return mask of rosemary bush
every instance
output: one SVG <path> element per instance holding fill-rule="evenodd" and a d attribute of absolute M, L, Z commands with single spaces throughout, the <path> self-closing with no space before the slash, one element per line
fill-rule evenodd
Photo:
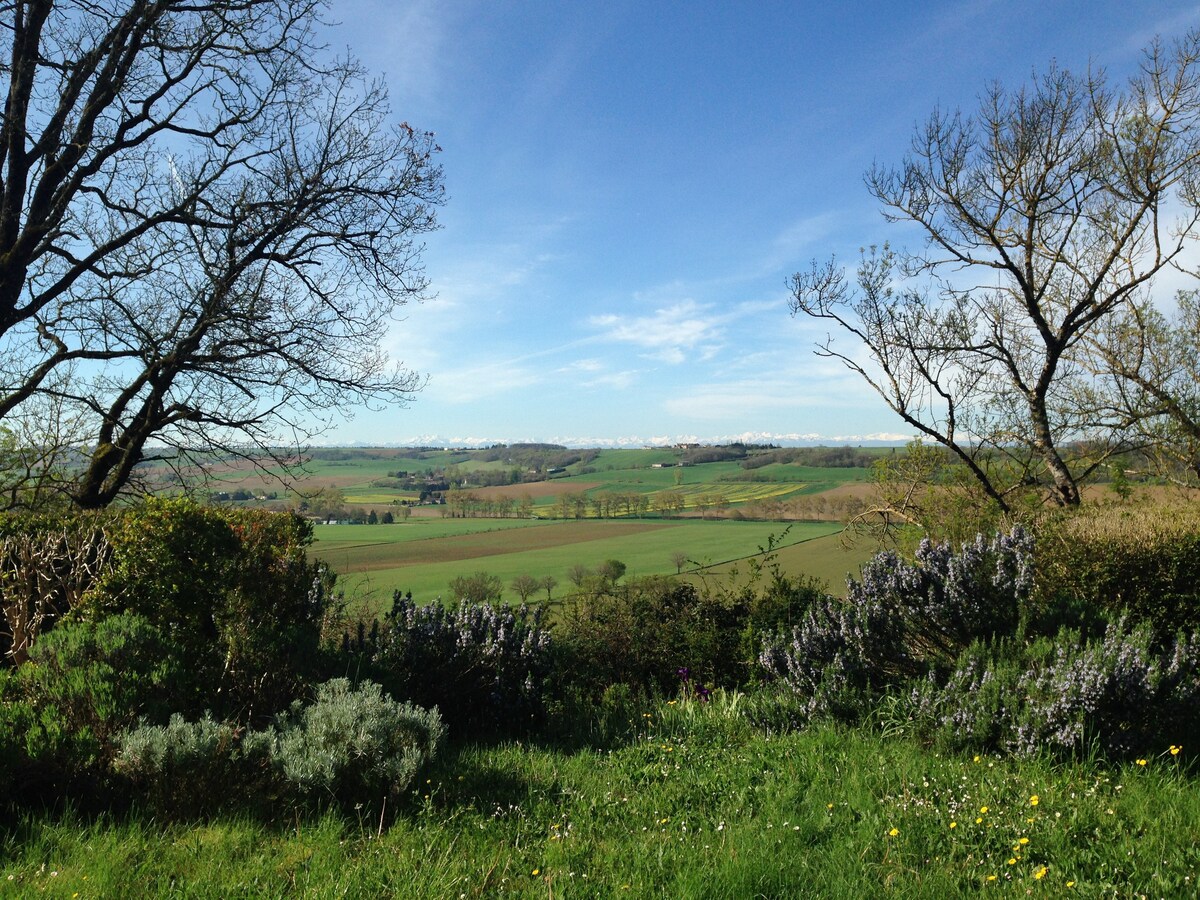
<path fill-rule="evenodd" d="M 850 580 L 846 601 L 828 597 L 813 605 L 800 626 L 765 637 L 758 661 L 769 677 L 783 682 L 801 698 L 805 717 L 858 718 L 872 698 L 910 679 L 948 675 L 962 651 L 975 640 L 1013 635 L 1031 590 L 1033 578 L 1032 536 L 1019 526 L 1007 534 L 976 538 L 957 549 L 923 540 L 911 564 L 893 551 L 880 553 L 863 567 L 861 581 Z"/>
<path fill-rule="evenodd" d="M 348 666 L 354 666 L 381 685 L 390 694 L 425 707 L 437 707 L 448 727 L 457 735 L 476 735 L 518 733 L 540 724 L 544 716 L 546 684 L 553 664 L 549 631 L 542 623 L 543 610 L 523 605 L 516 608 L 464 601 L 452 608 L 438 601 L 423 606 L 397 592 L 386 620 L 343 640 Z"/>

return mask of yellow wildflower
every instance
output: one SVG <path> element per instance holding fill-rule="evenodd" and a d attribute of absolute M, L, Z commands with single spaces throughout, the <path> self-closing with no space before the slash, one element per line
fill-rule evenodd
<path fill-rule="evenodd" d="M 1143 758 L 1139 758 L 1135 763 L 1139 766 L 1147 766 L 1147 760 Z"/>
<path fill-rule="evenodd" d="M 1046 875 L 1048 871 L 1048 867 L 1044 865 L 1037 869 L 1034 873 L 1034 878 L 1038 880 L 1042 879 Z"/>
<path fill-rule="evenodd" d="M 987 813 L 989 808 L 985 805 L 980 808 L 980 812 L 981 814 L 985 814 Z"/>
<path fill-rule="evenodd" d="M 1030 797 L 1030 806 L 1037 806 L 1040 801 L 1039 795 L 1035 794 Z"/>
<path fill-rule="evenodd" d="M 1018 841 L 1018 844 L 1023 846 L 1029 844 L 1029 838 L 1025 837 L 1021 837 Z"/>
<path fill-rule="evenodd" d="M 898 828 L 894 827 L 887 833 L 891 837 L 896 837 L 899 833 Z"/>
<path fill-rule="evenodd" d="M 1178 755 L 1181 750 L 1181 746 L 1171 745 L 1169 749 L 1170 754 L 1174 756 Z"/>
<path fill-rule="evenodd" d="M 951 829 L 955 829 L 957 827 L 957 823 L 956 821 L 952 821 L 949 826 Z"/>

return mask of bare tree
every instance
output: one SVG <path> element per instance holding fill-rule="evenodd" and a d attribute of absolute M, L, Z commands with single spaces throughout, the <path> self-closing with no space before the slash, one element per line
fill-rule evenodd
<path fill-rule="evenodd" d="M 1200 485 L 1200 363 L 1200 291 L 1180 292 L 1174 313 L 1166 314 L 1148 301 L 1130 305 L 1091 338 L 1095 362 L 1094 374 L 1101 380 L 1095 404 L 1109 403 L 1111 414 L 1125 422 L 1133 440 L 1141 445 L 1143 454 L 1154 464 L 1154 474 L 1186 486 Z"/>
<path fill-rule="evenodd" d="M 529 596 L 539 589 L 541 582 L 533 576 L 528 574 L 522 574 L 513 578 L 510 585 L 520 598 L 522 603 L 527 602 Z"/>
<path fill-rule="evenodd" d="M 867 359 L 827 338 L 816 352 L 841 361 L 865 380 L 918 433 L 947 447 L 979 483 L 988 499 L 1007 514 L 1022 492 L 1068 507 L 1080 503 L 1080 483 L 1114 450 L 1121 449 L 1119 421 L 1091 403 L 1088 337 L 1177 260 L 1197 227 L 1197 164 L 1200 159 L 1200 34 L 1193 32 L 1168 49 L 1157 42 L 1147 49 L 1139 75 L 1122 91 L 1110 91 L 1102 74 L 1079 77 L 1053 68 L 1016 92 L 996 85 L 987 90 L 974 117 L 937 110 L 914 136 L 911 151 L 898 167 L 873 167 L 865 180 L 890 221 L 912 222 L 924 229 L 926 249 L 902 256 L 886 247 L 865 252 L 854 281 L 831 260 L 792 277 L 792 311 L 833 323 L 867 348 Z M 1077 450 L 1089 438 L 1089 452 Z"/>
<path fill-rule="evenodd" d="M 567 569 L 567 577 L 577 589 L 581 589 L 585 581 L 593 574 L 590 569 L 581 563 L 574 563 Z"/>
<path fill-rule="evenodd" d="M 314 0 L 243 0 L 219 3 L 190 0 L 31 0 L 0 5 L 0 26 L 10 38 L 0 69 L 9 86 L 0 139 L 0 418 L 4 420 L 41 401 L 66 409 L 84 431 L 83 464 L 63 488 L 80 507 L 104 506 L 129 483 L 148 446 L 161 445 L 187 455 L 214 449 L 288 464 L 296 449 L 354 404 L 404 402 L 421 383 L 417 375 L 389 365 L 378 346 L 394 311 L 426 290 L 417 237 L 433 228 L 443 189 L 432 136 L 391 120 L 386 93 L 352 60 L 330 59 L 317 40 L 320 4 Z"/>

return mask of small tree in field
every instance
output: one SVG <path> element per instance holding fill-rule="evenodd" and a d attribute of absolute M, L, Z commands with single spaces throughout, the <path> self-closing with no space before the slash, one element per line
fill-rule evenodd
<path fill-rule="evenodd" d="M 581 588 L 584 583 L 592 573 L 588 568 L 581 563 L 576 563 L 569 567 L 567 574 L 570 581 L 577 589 Z"/>
<path fill-rule="evenodd" d="M 501 598 L 502 590 L 502 582 L 498 576 L 483 571 L 479 571 L 469 576 L 457 576 L 450 581 L 449 586 L 451 593 L 456 599 L 478 604 L 498 602 Z"/>
<path fill-rule="evenodd" d="M 615 585 L 618 580 L 625 574 L 627 566 L 622 562 L 614 559 L 610 559 L 601 564 L 598 568 L 596 573 L 606 582 L 610 585 Z"/>
<path fill-rule="evenodd" d="M 683 566 L 688 562 L 688 555 L 681 551 L 677 551 L 671 554 L 671 563 L 676 566 L 677 574 L 681 573 Z"/>
<path fill-rule="evenodd" d="M 529 574 L 522 574 L 515 577 L 510 584 L 512 588 L 518 595 L 523 603 L 527 601 L 530 595 L 534 593 L 540 586 L 539 581 Z"/>

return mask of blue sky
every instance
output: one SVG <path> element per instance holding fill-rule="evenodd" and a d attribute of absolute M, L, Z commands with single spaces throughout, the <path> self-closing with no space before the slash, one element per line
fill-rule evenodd
<path fill-rule="evenodd" d="M 917 232 L 884 222 L 861 177 L 872 162 L 898 163 L 916 126 L 937 106 L 970 110 L 984 86 L 995 79 L 1013 87 L 1052 62 L 1075 71 L 1102 64 L 1115 81 L 1129 76 L 1149 40 L 1200 25 L 1200 4 L 1179 2 L 739 2 L 416 0 L 331 0 L 329 44 L 350 50 L 388 83 L 396 118 L 437 133 L 448 196 L 439 231 L 428 237 L 424 260 L 436 299 L 409 308 L 383 341 L 391 357 L 429 377 L 427 386 L 407 408 L 359 413 L 323 439 L 335 443 L 469 443 L 532 440 L 589 445 L 742 439 L 844 442 L 910 433 L 879 399 L 846 370 L 811 353 L 824 328 L 788 315 L 786 279 L 814 258 L 854 260 L 860 247 L 874 243 L 916 244 Z"/>

